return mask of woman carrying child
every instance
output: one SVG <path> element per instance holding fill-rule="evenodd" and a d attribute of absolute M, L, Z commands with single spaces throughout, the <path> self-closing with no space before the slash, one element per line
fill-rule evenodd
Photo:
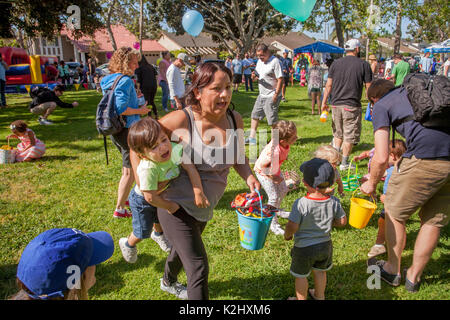
<path fill-rule="evenodd" d="M 27 124 L 23 120 L 18 120 L 11 123 L 10 128 L 13 133 L 6 138 L 9 139 L 14 138 L 22 141 L 17 145 L 16 162 L 25 162 L 34 160 L 39 159 L 44 155 L 46 148 L 44 143 L 38 139 L 37 139 L 35 134 L 32 130 L 28 128 Z"/>
<path fill-rule="evenodd" d="M 272 132 L 272 140 L 264 148 L 255 164 L 254 168 L 255 174 L 268 196 L 268 204 L 276 209 L 280 209 L 281 202 L 289 191 L 284 178 L 281 172 L 281 166 L 288 156 L 290 150 L 290 146 L 298 140 L 296 124 L 291 121 L 280 120 L 273 125 Z M 278 222 L 277 216 L 273 217 L 270 230 L 277 235 L 281 235 L 285 233 Z M 286 219 L 288 215 L 283 215 L 279 210 L 277 214 Z"/>
<path fill-rule="evenodd" d="M 204 194 L 199 175 L 194 165 L 181 163 L 183 151 L 182 145 L 171 142 L 157 121 L 149 116 L 133 124 L 128 135 L 128 143 L 131 149 L 139 156 L 140 160 L 136 174 L 140 184 L 131 190 L 129 201 L 133 216 L 132 217 L 133 231 L 128 238 L 120 238 L 119 243 L 124 259 L 131 264 L 137 261 L 137 252 L 136 245 L 144 239 L 151 237 L 158 243 L 164 251 L 170 252 L 171 246 L 162 233 L 157 216 L 157 207 L 169 210 L 174 209 L 175 203 L 166 200 L 159 195 L 167 188 L 171 180 L 178 176 L 180 172 L 179 165 L 181 164 L 188 174 L 194 189 L 196 206 L 205 208 L 210 205 Z M 162 237 L 161 241 L 157 241 L 154 237 Z M 152 228 L 155 223 L 155 230 L 152 234 Z"/>
<path fill-rule="evenodd" d="M 242 118 L 238 113 L 228 108 L 231 101 L 231 71 L 221 64 L 207 62 L 198 67 L 193 76 L 192 83 L 187 90 L 186 95 L 187 108 L 169 113 L 160 120 L 161 126 L 172 141 L 181 142 L 184 148 L 183 159 L 188 158 L 193 162 L 200 176 L 204 192 L 209 204 L 206 208 L 199 208 L 195 201 L 195 194 L 188 173 L 181 167 L 180 173 L 159 196 L 172 203 L 169 208 L 158 208 L 158 218 L 172 247 L 171 251 L 166 261 L 164 275 L 161 281 L 161 289 L 180 298 L 197 299 L 209 299 L 208 280 L 209 269 L 207 253 L 201 237 L 208 221 L 212 219 L 214 209 L 225 192 L 229 170 L 232 166 L 248 185 L 253 194 L 255 189 L 260 189 L 260 185 L 253 175 L 245 155 Z M 187 288 L 177 282 L 178 273 L 184 268 L 187 276 Z M 134 171 L 136 171 L 140 161 L 136 153 L 132 151 L 131 156 Z"/>

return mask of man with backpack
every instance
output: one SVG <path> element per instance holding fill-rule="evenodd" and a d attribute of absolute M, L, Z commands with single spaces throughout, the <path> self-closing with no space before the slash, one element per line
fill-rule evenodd
<path fill-rule="evenodd" d="M 387 262 L 370 258 L 367 265 L 377 265 L 380 269 L 380 278 L 392 286 L 399 286 L 402 276 L 405 281 L 405 289 L 411 293 L 419 290 L 423 272 L 439 240 L 440 230 L 448 224 L 450 216 L 449 208 L 450 178 L 450 81 L 444 77 L 432 77 L 420 74 L 411 74 L 405 77 L 403 86 L 395 88 L 393 82 L 382 79 L 374 81 L 368 91 L 368 98 L 373 106 L 373 121 L 375 145 L 375 152 L 371 162 L 370 179 L 361 186 L 361 191 L 367 194 L 373 194 L 386 169 L 389 156 L 389 130 L 393 126 L 393 139 L 396 131 L 406 139 L 407 149 L 391 176 L 385 201 L 386 217 L 386 239 L 388 258 Z M 406 240 L 406 221 L 420 208 L 419 214 L 421 225 L 415 244 L 412 265 L 401 272 L 401 256 Z"/>
<path fill-rule="evenodd" d="M 39 115 L 38 122 L 42 125 L 50 125 L 54 123 L 47 119 L 50 114 L 59 106 L 62 108 L 72 108 L 78 106 L 78 102 L 74 102 L 70 104 L 62 101 L 58 98 L 64 93 L 65 89 L 64 85 L 56 85 L 53 91 L 47 88 L 41 87 L 36 87 L 31 90 L 30 93 L 32 100 L 29 106 L 30 112 L 34 114 Z"/>

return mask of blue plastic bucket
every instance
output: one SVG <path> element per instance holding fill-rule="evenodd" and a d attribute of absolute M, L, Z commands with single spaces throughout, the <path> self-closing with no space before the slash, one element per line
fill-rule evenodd
<path fill-rule="evenodd" d="M 259 250 L 263 248 L 265 243 L 266 238 L 269 230 L 273 215 L 269 217 L 264 217 L 262 211 L 262 203 L 260 200 L 261 212 L 261 217 L 256 218 L 242 215 L 237 209 L 236 211 L 238 215 L 239 231 L 240 243 L 243 248 L 250 250 Z"/>

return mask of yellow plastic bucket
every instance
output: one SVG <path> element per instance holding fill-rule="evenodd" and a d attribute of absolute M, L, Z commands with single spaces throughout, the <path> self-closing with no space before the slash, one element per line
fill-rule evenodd
<path fill-rule="evenodd" d="M 358 187 L 353 193 L 351 200 L 349 219 L 349 224 L 357 229 L 361 229 L 365 228 L 374 212 L 377 208 L 375 201 L 372 196 L 373 202 L 363 199 L 359 198 L 355 198 L 355 194 L 359 189 Z"/>

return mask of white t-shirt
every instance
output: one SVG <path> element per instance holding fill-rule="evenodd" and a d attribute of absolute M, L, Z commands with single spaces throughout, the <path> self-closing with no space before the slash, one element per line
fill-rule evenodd
<path fill-rule="evenodd" d="M 258 79 L 259 94 L 264 97 L 271 97 L 275 93 L 277 85 L 277 79 L 282 78 L 283 74 L 281 66 L 279 59 L 273 56 L 265 63 L 260 60 L 259 59 L 256 65 L 255 71 L 259 74 Z"/>
<path fill-rule="evenodd" d="M 168 69 L 166 75 L 168 83 L 170 94 L 170 99 L 172 99 L 173 100 L 176 95 L 179 99 L 180 98 L 184 95 L 185 91 L 185 87 L 184 82 L 181 75 L 180 69 L 173 64 L 171 64 Z"/>
<path fill-rule="evenodd" d="M 450 60 L 446 59 L 448 60 L 444 63 L 443 68 L 444 68 L 443 72 L 444 70 L 445 72 L 445 67 L 449 67 L 448 68 L 447 74 L 444 74 L 444 76 L 450 77 Z"/>
<path fill-rule="evenodd" d="M 393 60 L 390 60 L 386 61 L 384 77 L 392 75 L 391 74 L 394 66 L 394 62 Z M 388 72 L 389 69 L 389 74 Z"/>

